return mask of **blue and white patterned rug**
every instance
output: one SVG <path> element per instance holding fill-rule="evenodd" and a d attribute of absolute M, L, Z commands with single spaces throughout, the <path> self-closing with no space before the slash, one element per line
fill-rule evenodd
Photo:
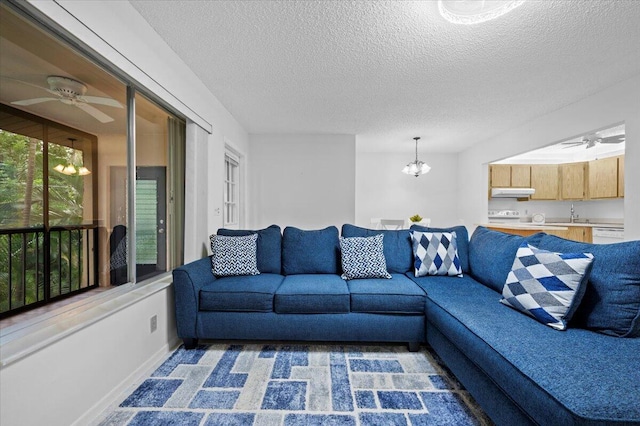
<path fill-rule="evenodd" d="M 192 350 L 178 349 L 116 407 L 103 413 L 98 420 L 101 426 L 118 425 L 360 425 L 481 425 L 490 423 L 459 383 L 446 373 L 428 351 L 408 352 L 405 346 L 294 345 L 278 344 L 213 344 Z"/>

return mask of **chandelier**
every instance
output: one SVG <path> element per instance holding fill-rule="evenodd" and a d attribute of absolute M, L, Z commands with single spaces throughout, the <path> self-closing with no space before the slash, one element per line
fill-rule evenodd
<path fill-rule="evenodd" d="M 77 168 L 70 162 L 66 165 L 61 163 L 53 168 L 56 171 L 66 175 L 76 175 L 83 176 L 87 175 L 91 173 L 91 171 L 87 169 L 83 164 Z M 68 138 L 71 144 L 72 151 L 76 151 L 75 150 L 74 144 L 76 140 L 75 138 Z M 73 155 L 75 158 L 75 153 Z"/>
<path fill-rule="evenodd" d="M 422 161 L 418 160 L 418 141 L 421 137 L 414 137 L 416 147 L 415 148 L 415 160 L 407 164 L 402 170 L 403 173 L 417 177 L 422 174 L 426 174 L 430 171 L 431 167 Z"/>

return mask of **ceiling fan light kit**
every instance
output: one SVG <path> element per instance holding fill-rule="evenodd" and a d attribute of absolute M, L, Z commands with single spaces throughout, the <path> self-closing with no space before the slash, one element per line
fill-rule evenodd
<path fill-rule="evenodd" d="M 430 171 L 431 167 L 424 162 L 418 159 L 418 151 L 417 144 L 420 137 L 414 137 L 416 147 L 415 150 L 415 160 L 407 164 L 402 170 L 403 173 L 417 177 Z"/>
<path fill-rule="evenodd" d="M 522 4 L 526 0 L 438 0 L 438 6 L 441 16 L 448 21 L 455 24 L 472 25 L 488 21 L 499 17 L 509 12 Z"/>

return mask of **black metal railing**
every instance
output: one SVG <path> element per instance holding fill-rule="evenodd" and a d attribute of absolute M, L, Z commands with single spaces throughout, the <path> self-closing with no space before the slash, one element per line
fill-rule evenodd
<path fill-rule="evenodd" d="M 98 228 L 94 225 L 81 225 L 77 226 L 59 226 L 46 229 L 41 227 L 27 228 L 0 229 L 0 318 L 40 306 L 58 299 L 98 286 Z"/>

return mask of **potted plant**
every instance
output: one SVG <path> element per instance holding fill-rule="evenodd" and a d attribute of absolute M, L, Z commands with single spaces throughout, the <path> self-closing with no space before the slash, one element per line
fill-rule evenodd
<path fill-rule="evenodd" d="M 416 214 L 416 215 L 410 217 L 409 220 L 413 223 L 418 223 L 422 221 L 423 219 L 420 215 Z"/>

